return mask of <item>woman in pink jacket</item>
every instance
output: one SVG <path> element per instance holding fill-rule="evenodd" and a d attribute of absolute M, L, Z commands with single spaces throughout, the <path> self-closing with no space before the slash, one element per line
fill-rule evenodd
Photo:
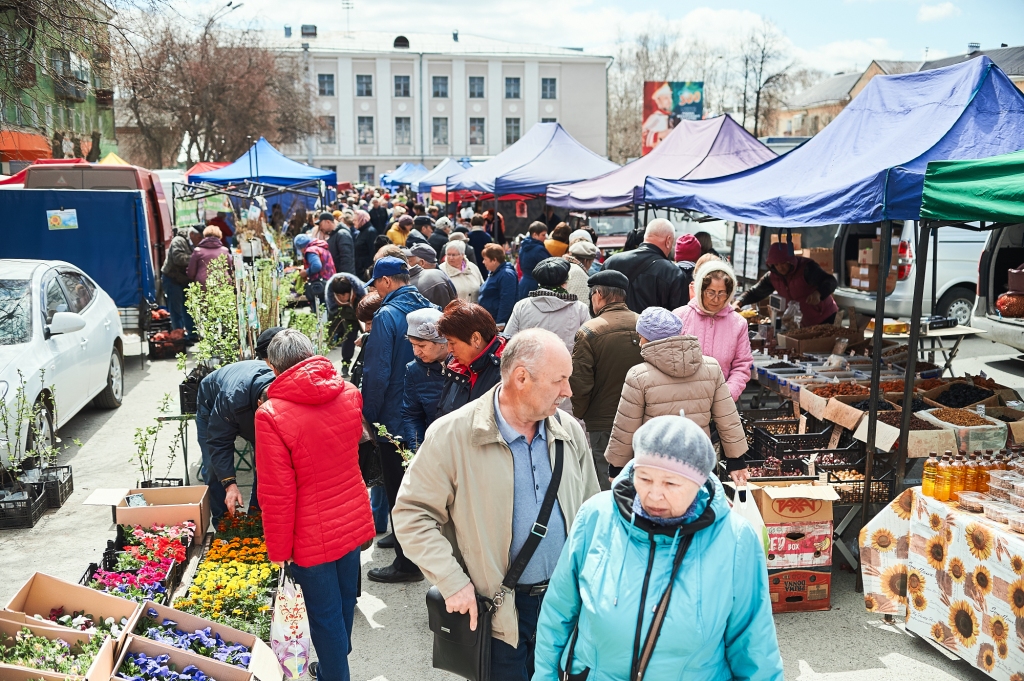
<path fill-rule="evenodd" d="M 674 310 L 674 314 L 681 318 L 683 325 L 682 334 L 696 336 L 700 344 L 703 354 L 717 360 L 723 372 L 733 400 L 738 402 L 740 396 L 750 378 L 753 361 L 747 322 L 730 304 L 736 290 L 734 270 L 724 260 L 714 259 L 702 263 L 694 272 L 693 281 L 690 285 L 690 300 L 688 304 Z"/>

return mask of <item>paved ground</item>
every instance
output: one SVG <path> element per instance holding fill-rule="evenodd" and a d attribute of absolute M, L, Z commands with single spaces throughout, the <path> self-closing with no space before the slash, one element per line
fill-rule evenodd
<path fill-rule="evenodd" d="M 172 361 L 139 364 L 138 358 L 130 358 L 126 367 L 126 399 L 123 407 L 114 411 L 87 410 L 76 416 L 60 433 L 66 442 L 79 437 L 84 446 L 70 449 L 63 458 L 74 466 L 75 493 L 62 510 L 48 513 L 34 529 L 0 532 L 0 604 L 5 603 L 29 575 L 40 570 L 76 582 L 90 561 L 96 561 L 113 533 L 109 508 L 81 505 L 96 487 L 132 487 L 140 476 L 132 461 L 134 428 L 150 424 L 163 393 L 175 395 L 181 378 Z M 830 612 L 791 614 L 775 617 L 787 678 L 802 681 L 945 681 L 953 679 L 981 680 L 987 677 L 964 663 L 950 658 L 927 643 L 864 611 L 861 596 L 854 592 L 854 574 L 834 570 L 833 608 Z M 352 673 L 358 681 L 426 681 L 455 678 L 430 668 L 430 645 L 424 602 L 427 583 L 393 586 L 365 582 L 353 638 Z M 958 373 L 983 370 L 1004 384 L 1024 389 L 1024 365 L 1006 361 L 1012 354 L 1009 348 L 980 340 L 965 341 L 955 368 Z M 363 564 L 384 565 L 394 557 L 391 551 L 373 549 L 363 555 Z M 199 454 L 193 427 L 190 431 L 190 463 L 194 464 Z M 171 474 L 178 478 L 185 472 L 180 455 Z M 161 441 L 170 442 L 170 432 Z M 157 474 L 163 475 L 165 461 Z"/>

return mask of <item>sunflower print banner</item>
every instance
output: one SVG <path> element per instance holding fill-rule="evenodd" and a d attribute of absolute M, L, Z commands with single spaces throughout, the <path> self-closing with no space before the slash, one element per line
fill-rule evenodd
<path fill-rule="evenodd" d="M 1024 537 L 1009 530 L 1007 526 L 920 494 L 920 487 L 907 490 L 864 528 L 860 536 L 865 602 L 868 611 L 906 616 L 906 629 L 939 644 L 996 679 L 1007 681 L 1024 681 Z"/>

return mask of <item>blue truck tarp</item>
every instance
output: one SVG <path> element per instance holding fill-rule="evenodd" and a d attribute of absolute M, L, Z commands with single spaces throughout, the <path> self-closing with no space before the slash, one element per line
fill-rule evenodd
<path fill-rule="evenodd" d="M 143 300 L 155 301 L 156 291 L 144 206 L 144 197 L 141 191 L 123 190 L 76 190 L 12 189 L 0 191 L 0 258 L 15 258 L 65 261 L 78 267 L 91 277 L 114 301 L 118 307 L 137 307 Z M 74 229 L 49 229 L 47 211 L 76 210 L 78 227 Z"/>

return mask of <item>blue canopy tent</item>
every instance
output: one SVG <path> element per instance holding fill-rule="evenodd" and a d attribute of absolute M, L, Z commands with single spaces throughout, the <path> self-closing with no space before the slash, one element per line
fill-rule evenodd
<path fill-rule="evenodd" d="M 188 176 L 188 181 L 193 184 L 208 183 L 223 185 L 240 183 L 245 180 L 280 186 L 288 186 L 312 180 L 322 180 L 329 185 L 337 185 L 337 179 L 334 171 L 311 167 L 288 158 L 261 137 L 246 153 L 229 165 L 219 169 Z"/>
<path fill-rule="evenodd" d="M 437 186 L 444 185 L 449 177 L 472 167 L 468 161 L 455 159 L 447 157 L 427 173 L 411 184 L 413 191 L 417 193 L 430 193 L 432 186 Z"/>
<path fill-rule="evenodd" d="M 1024 149 L 1024 96 L 986 55 L 952 66 L 928 71 L 872 78 L 866 88 L 820 133 L 792 152 L 749 170 L 719 178 L 693 181 L 647 178 L 643 200 L 653 205 L 698 211 L 717 218 L 776 227 L 802 227 L 844 223 L 869 223 L 895 219 L 918 220 L 925 171 L 928 161 L 984 158 Z"/>
<path fill-rule="evenodd" d="M 528 195 L 544 194 L 549 184 L 579 181 L 605 174 L 620 167 L 591 151 L 576 140 L 558 123 L 537 123 L 517 142 L 489 160 L 448 178 L 446 187 L 450 191 L 473 191 L 498 197 L 511 194 Z"/>
<path fill-rule="evenodd" d="M 402 185 L 411 184 L 430 172 L 426 167 L 419 163 L 404 162 L 392 172 L 383 174 L 380 179 L 381 185 L 392 189 Z"/>
<path fill-rule="evenodd" d="M 944 68 L 891 76 L 877 76 L 824 130 L 791 153 L 752 169 L 721 178 L 696 181 L 649 179 L 645 182 L 644 200 L 655 205 L 698 211 L 722 219 L 779 227 L 802 227 L 849 223 L 881 223 L 880 243 L 890 243 L 893 220 L 920 220 L 924 178 L 929 161 L 977 159 L 1024 150 L 1024 96 L 986 55 Z M 876 295 L 869 416 L 866 440 L 865 489 L 870 489 L 874 466 L 885 295 Z M 916 363 L 924 268 L 918 270 L 906 376 L 913 376 Z M 912 410 L 904 408 L 896 464 L 896 484 L 903 483 Z M 885 280 L 890 268 L 891 250 L 883 248 L 876 291 L 886 291 Z M 922 229 L 917 246 L 920 257 L 926 254 L 930 227 Z M 868 520 L 870 496 L 865 493 L 861 511 L 863 522 Z M 913 383 L 907 380 L 903 399 L 908 405 Z"/>

